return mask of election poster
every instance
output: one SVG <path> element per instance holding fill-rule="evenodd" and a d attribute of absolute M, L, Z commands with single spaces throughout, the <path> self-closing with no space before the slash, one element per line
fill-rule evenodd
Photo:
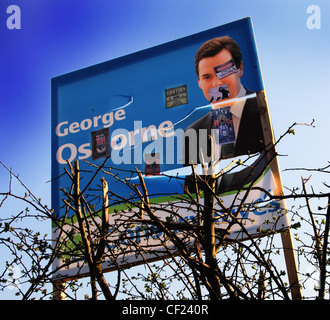
<path fill-rule="evenodd" d="M 201 195 L 200 204 L 203 205 L 203 177 L 210 175 L 218 176 L 215 183 L 216 228 L 228 231 L 228 238 L 244 240 L 248 235 L 259 236 L 266 227 L 274 231 L 289 227 L 284 201 L 269 201 L 269 195 L 281 187 L 277 169 L 273 171 L 271 151 L 273 136 L 267 103 L 263 98 L 265 93 L 251 18 L 246 18 L 234 22 L 79 70 L 52 78 L 52 205 L 55 219 L 71 219 L 73 226 L 78 223 L 73 210 L 69 210 L 63 205 L 61 189 L 68 190 L 72 184 L 71 177 L 63 173 L 68 164 L 78 160 L 85 182 L 95 174 L 92 168 L 105 164 L 105 168 L 116 174 L 105 176 L 101 170 L 98 178 L 105 177 L 110 189 L 115 191 L 117 198 L 110 198 L 108 208 L 110 229 L 107 246 L 108 250 L 117 255 L 117 261 L 104 261 L 104 270 L 113 270 L 119 265 L 123 267 L 161 258 L 175 252 L 175 246 L 167 242 L 165 234 L 161 234 L 158 230 L 130 223 L 134 216 L 141 208 L 128 207 L 123 199 L 131 197 L 132 190 L 118 180 L 128 181 L 133 185 L 139 185 L 140 178 L 136 172 L 141 171 L 151 203 L 163 204 L 154 213 L 164 221 L 197 223 L 196 211 L 182 201 L 180 197 Z M 78 256 L 70 265 L 63 257 L 56 260 L 54 267 L 60 277 L 67 278 L 78 273 L 82 275 L 87 274 L 88 266 L 80 261 Z M 97 219 L 102 208 L 100 201 L 91 196 L 90 200 Z M 146 251 L 143 258 L 136 254 L 133 242 L 154 250 Z M 100 179 L 95 179 L 88 187 L 92 194 L 98 187 Z M 53 224 L 53 238 L 60 237 L 63 232 Z M 231 214 L 238 218 L 243 224 L 233 224 Z M 176 207 L 175 218 L 170 211 L 170 207 Z M 70 233 L 70 225 L 66 225 L 64 233 Z M 193 243 L 194 239 L 188 236 L 185 241 Z M 230 214 L 222 209 L 230 208 Z"/>

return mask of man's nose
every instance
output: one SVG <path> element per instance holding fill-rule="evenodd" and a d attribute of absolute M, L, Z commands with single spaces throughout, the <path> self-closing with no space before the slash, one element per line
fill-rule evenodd
<path fill-rule="evenodd" d="M 213 82 L 212 86 L 215 87 L 219 86 L 223 84 L 223 81 L 216 76 L 213 78 Z"/>

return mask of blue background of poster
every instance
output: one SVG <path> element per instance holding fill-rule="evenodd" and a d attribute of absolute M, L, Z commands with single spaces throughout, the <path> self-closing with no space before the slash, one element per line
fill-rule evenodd
<path fill-rule="evenodd" d="M 104 127 L 99 119 L 97 128 L 93 126 L 87 130 L 75 129 L 76 132 L 59 137 L 55 132 L 57 125 L 62 122 L 68 122 L 66 127 L 75 122 L 80 123 L 85 119 L 91 119 L 92 123 L 95 116 L 103 115 L 125 105 L 125 120 L 115 121 L 110 128 L 110 137 L 114 130 L 123 128 L 129 131 L 134 131 L 134 121 L 141 121 L 144 128 L 154 124 L 157 128 L 165 119 L 179 124 L 175 128 L 185 128 L 209 111 L 210 107 L 198 108 L 208 104 L 198 85 L 194 64 L 194 57 L 201 44 L 212 38 L 227 35 L 235 39 L 242 51 L 244 70 L 241 84 L 256 92 L 264 90 L 251 19 L 247 18 L 161 45 L 76 71 L 52 79 L 52 206 L 57 214 L 64 215 L 60 212 L 62 194 L 58 191 L 60 187 L 68 187 L 72 184 L 68 176 L 62 174 L 66 165 L 58 163 L 56 156 L 59 148 L 67 143 L 75 146 L 77 150 L 77 157 L 83 158 L 83 153 L 79 153 L 79 147 L 91 143 L 91 132 Z M 166 108 L 165 89 L 178 87 L 183 85 L 187 85 L 188 103 L 172 108 Z M 157 193 L 157 188 L 165 193 L 181 193 L 182 189 L 180 184 L 167 190 L 168 183 L 162 181 L 162 186 L 155 178 L 151 183 L 153 193 Z M 111 157 L 106 165 L 128 170 L 138 169 L 144 172 L 144 163 L 121 164 L 117 165 L 112 163 Z M 166 171 L 182 165 L 182 163 L 168 164 L 161 163 L 161 172 Z M 125 196 L 128 190 L 124 187 L 117 183 L 115 191 Z M 65 148 L 62 153 L 63 159 L 68 159 L 72 154 L 71 148 Z M 81 170 L 91 170 L 88 165 L 80 161 Z M 102 163 L 103 159 L 92 161 L 98 165 Z M 91 188 L 95 187 L 100 182 L 97 178 Z M 88 180 L 89 175 L 86 171 L 84 181 Z M 110 188 L 113 182 L 107 177 Z M 86 160 L 92 162 L 91 155 Z M 119 177 L 124 177 L 126 173 L 121 173 Z M 142 144 L 144 149 L 149 142 Z"/>

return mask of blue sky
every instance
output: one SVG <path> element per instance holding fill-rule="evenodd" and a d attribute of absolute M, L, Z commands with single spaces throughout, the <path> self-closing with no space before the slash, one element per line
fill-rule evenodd
<path fill-rule="evenodd" d="M 281 161 L 281 168 L 296 166 L 324 166 L 327 162 L 329 152 L 325 147 L 321 152 L 318 142 L 329 136 L 327 121 L 329 115 L 326 100 L 330 45 L 327 40 L 330 29 L 330 5 L 328 1 L 315 2 L 296 0 L 271 2 L 257 1 L 229 1 L 213 0 L 197 1 L 193 0 L 167 1 L 142 0 L 100 1 L 50 0 L 46 2 L 38 0 L 18 1 L 0 1 L 0 38 L 1 42 L 0 59 L 0 96 L 1 116 L 0 120 L 1 140 L 1 160 L 21 176 L 35 192 L 45 192 L 49 186 L 44 184 L 50 177 L 50 78 L 55 76 L 134 52 L 248 16 L 252 17 L 266 91 L 275 133 L 278 137 L 294 122 L 309 122 L 315 118 L 316 129 L 302 127 L 297 129 L 297 136 L 288 138 L 279 148 L 280 153 L 290 155 Z M 321 30 L 309 30 L 306 25 L 307 16 L 306 9 L 310 4 L 317 4 L 321 10 Z M 17 4 L 21 10 L 21 30 L 9 30 L 5 24 L 9 15 L 5 11 L 10 4 Z M 306 153 L 308 143 L 310 154 Z"/>
<path fill-rule="evenodd" d="M 296 128 L 296 135 L 287 137 L 278 148 L 279 153 L 287 156 L 280 158 L 280 169 L 299 167 L 324 167 L 330 158 L 330 149 L 327 145 L 330 134 L 329 118 L 330 112 L 327 98 L 330 69 L 329 59 L 330 55 L 330 2 L 326 0 L 317 1 L 307 0 L 250 1 L 238 0 L 227 1 L 217 0 L 68 0 L 1 0 L 0 7 L 0 160 L 6 165 L 12 168 L 32 191 L 50 205 L 50 184 L 45 182 L 51 179 L 51 116 L 50 81 L 53 77 L 192 34 L 249 16 L 252 17 L 263 77 L 275 134 L 277 138 L 294 122 L 310 122 L 315 118 L 315 128 L 303 127 Z M 5 24 L 10 15 L 6 13 L 7 7 L 14 4 L 21 8 L 21 30 L 9 30 Z M 318 5 L 321 10 L 321 29 L 309 30 L 305 24 L 309 15 L 306 11 L 309 5 Z M 288 186 L 300 185 L 300 174 L 284 172 L 283 183 Z M 0 191 L 6 190 L 8 183 L 7 173 L 0 167 Z M 326 181 L 326 177 L 315 176 L 315 188 L 321 181 Z"/>

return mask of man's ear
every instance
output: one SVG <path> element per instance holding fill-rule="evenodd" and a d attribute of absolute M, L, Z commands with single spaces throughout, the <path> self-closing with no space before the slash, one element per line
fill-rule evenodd
<path fill-rule="evenodd" d="M 199 88 L 202 89 L 200 82 L 200 78 L 198 76 L 198 80 L 197 78 L 198 82 Z"/>
<path fill-rule="evenodd" d="M 243 75 L 243 61 L 241 61 L 241 64 L 239 68 L 238 69 L 240 79 Z"/>

